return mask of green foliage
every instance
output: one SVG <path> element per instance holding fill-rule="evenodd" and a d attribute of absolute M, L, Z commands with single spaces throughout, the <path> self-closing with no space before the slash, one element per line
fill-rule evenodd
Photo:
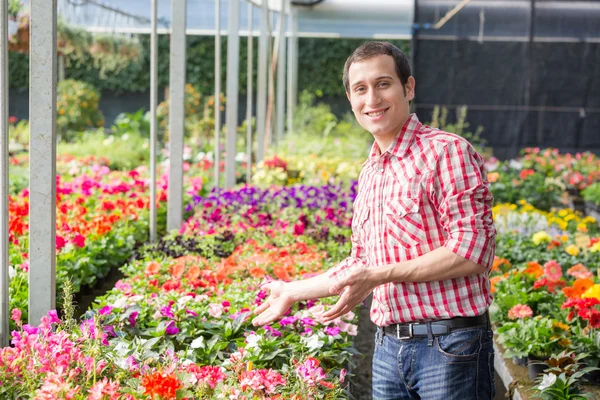
<path fill-rule="evenodd" d="M 149 141 L 148 137 L 142 137 L 139 133 L 133 132 L 120 135 L 106 135 L 102 128 L 94 132 L 90 132 L 83 138 L 78 139 L 70 143 L 59 143 L 57 150 L 58 154 L 67 154 L 79 158 L 94 156 L 98 158 L 105 157 L 108 161 L 108 165 L 111 169 L 128 170 L 133 169 L 141 165 L 148 163 L 149 157 Z"/>
<path fill-rule="evenodd" d="M 68 141 L 73 139 L 77 133 L 93 127 L 101 127 L 104 123 L 104 119 L 99 107 L 100 94 L 93 86 L 88 83 L 68 79 L 60 82 L 57 87 L 57 111 L 58 115 L 56 120 L 57 132 L 62 140 Z"/>
<path fill-rule="evenodd" d="M 320 90 L 330 96 L 344 96 L 342 76 L 344 62 L 354 49 L 365 41 L 361 39 L 334 39 L 300 38 L 299 46 L 298 86 L 312 92 Z M 102 63 L 95 61 L 93 55 L 88 52 L 79 52 L 76 57 L 70 54 L 66 55 L 66 78 L 81 80 L 92 84 L 100 90 L 110 90 L 116 93 L 149 91 L 150 73 L 148 66 L 150 62 L 150 41 L 148 35 L 140 35 L 140 54 L 138 58 L 132 58 L 128 65 L 116 70 L 102 70 Z M 188 36 L 187 42 L 186 82 L 196 87 L 204 94 L 212 94 L 214 90 L 214 37 L 200 36 Z M 10 87 L 25 91 L 28 87 L 29 55 L 10 52 Z M 159 86 L 167 87 L 169 79 L 169 36 L 160 34 L 158 46 L 160 55 L 158 62 Z M 240 94 L 245 94 L 247 78 L 247 39 L 242 37 L 240 41 Z M 409 41 L 391 41 L 404 51 L 408 51 Z M 223 37 L 221 50 L 226 55 L 227 38 Z M 222 71 L 226 69 L 226 57 L 222 57 Z M 257 52 L 254 52 L 254 66 L 257 66 Z M 256 68 L 254 68 L 253 82 L 256 82 Z M 257 47 L 257 39 L 254 39 L 254 47 Z"/>
<path fill-rule="evenodd" d="M 341 120 L 334 115 L 329 105 L 317 102 L 316 96 L 308 91 L 304 91 L 300 95 L 299 102 L 294 115 L 294 134 L 284 138 L 278 149 L 285 154 L 304 156 L 315 155 L 322 157 L 349 160 L 363 160 L 367 158 L 369 148 L 372 142 L 372 136 L 361 127 L 350 113 L 346 114 Z"/>
<path fill-rule="evenodd" d="M 585 201 L 593 203 L 599 206 L 600 206 L 600 181 L 589 186 L 580 193 Z"/>
<path fill-rule="evenodd" d="M 467 106 L 458 107 L 456 111 L 456 123 L 449 123 L 447 119 L 448 115 L 448 111 L 446 107 L 435 106 L 433 111 L 431 123 L 427 124 L 432 127 L 440 129 L 444 131 L 456 134 L 463 137 L 469 141 L 480 154 L 490 157 L 492 156 L 492 149 L 487 147 L 486 148 L 487 141 L 480 136 L 483 130 L 483 127 L 479 126 L 475 132 L 473 133 L 467 130 L 470 124 L 466 122 L 467 114 Z"/>

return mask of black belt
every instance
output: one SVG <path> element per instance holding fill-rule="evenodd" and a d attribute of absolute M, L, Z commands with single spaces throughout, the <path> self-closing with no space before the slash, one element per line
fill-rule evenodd
<path fill-rule="evenodd" d="M 489 317 L 487 312 L 479 316 L 473 317 L 458 317 L 450 319 L 425 322 L 394 324 L 383 327 L 384 334 L 394 336 L 398 339 L 405 340 L 420 337 L 428 337 L 428 325 L 431 325 L 431 332 L 433 336 L 438 336 L 448 334 L 456 330 L 468 328 L 482 328 L 489 327 Z"/>

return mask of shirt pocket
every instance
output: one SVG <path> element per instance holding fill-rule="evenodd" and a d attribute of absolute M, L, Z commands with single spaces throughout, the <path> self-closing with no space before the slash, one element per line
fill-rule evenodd
<path fill-rule="evenodd" d="M 401 246 L 407 248 L 417 245 L 425 239 L 425 234 L 423 220 L 419 208 L 419 200 L 411 198 L 398 198 L 400 199 L 388 200 L 384 205 L 384 219 L 390 244 L 394 246 Z"/>

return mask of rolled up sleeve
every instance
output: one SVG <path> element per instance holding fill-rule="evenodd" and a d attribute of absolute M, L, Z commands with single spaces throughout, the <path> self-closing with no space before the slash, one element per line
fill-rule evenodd
<path fill-rule="evenodd" d="M 431 178 L 431 192 L 440 213 L 440 223 L 447 236 L 446 240 L 443 246 L 460 256 L 482 266 L 487 269 L 491 269 L 495 252 L 495 239 L 496 231 L 494 226 L 492 213 L 493 199 L 486 173 L 483 159 L 468 142 L 461 139 L 445 145 L 438 156 L 436 168 Z"/>

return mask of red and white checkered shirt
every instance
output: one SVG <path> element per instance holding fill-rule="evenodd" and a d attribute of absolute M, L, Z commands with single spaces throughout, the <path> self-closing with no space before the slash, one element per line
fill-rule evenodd
<path fill-rule="evenodd" d="M 360 174 L 352 224 L 352 255 L 330 270 L 329 276 L 333 279 L 340 278 L 353 268 L 378 267 L 410 260 L 443 246 L 455 253 L 482 266 L 480 274 L 447 280 L 420 283 L 406 282 L 387 283 L 374 289 L 371 318 L 376 325 L 385 326 L 398 323 L 444 319 L 460 316 L 476 316 L 485 312 L 492 300 L 488 275 L 493 263 L 496 233 L 492 215 L 493 196 L 490 191 L 483 159 L 465 139 L 421 124 L 413 113 L 387 150 L 382 155 L 376 142 Z"/>

